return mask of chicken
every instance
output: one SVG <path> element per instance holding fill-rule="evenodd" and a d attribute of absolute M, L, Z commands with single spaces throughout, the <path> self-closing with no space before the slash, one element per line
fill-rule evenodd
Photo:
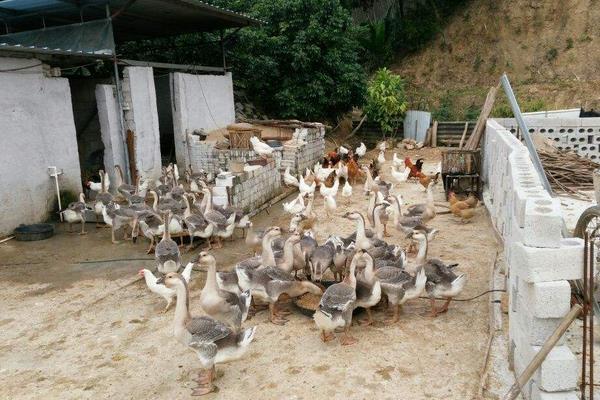
<path fill-rule="evenodd" d="M 146 285 L 150 291 L 164 298 L 167 302 L 167 304 L 163 311 L 163 312 L 167 312 L 176 296 L 176 294 L 174 290 L 166 287 L 164 284 L 157 283 L 158 278 L 148 269 L 141 269 L 137 272 L 140 277 L 144 277 Z M 191 273 L 194 263 L 190 261 L 186 266 L 181 275 L 185 279 L 186 283 L 189 283 L 191 278 Z"/>
<path fill-rule="evenodd" d="M 406 182 L 411 170 L 407 167 L 405 167 L 404 171 L 400 172 L 395 165 L 391 165 L 391 174 L 394 179 L 399 183 Z"/>
<path fill-rule="evenodd" d="M 461 220 L 464 224 L 468 220 L 474 217 L 476 213 L 475 209 L 469 208 L 467 204 L 463 201 L 458 201 L 452 205 L 451 204 L 450 210 L 452 213 L 454 215 L 461 218 Z"/>
<path fill-rule="evenodd" d="M 252 136 L 250 139 L 251 144 L 254 151 L 265 159 L 268 156 L 272 155 L 274 149 L 267 144 L 261 141 L 256 137 Z"/>
<path fill-rule="evenodd" d="M 479 202 L 478 198 L 472 193 L 470 193 L 465 201 L 471 208 L 476 208 Z"/>
<path fill-rule="evenodd" d="M 346 203 L 350 202 L 349 201 L 349 199 L 352 195 L 352 189 L 353 189 L 348 180 L 346 180 L 342 190 L 342 196 L 346 198 Z"/>
<path fill-rule="evenodd" d="M 404 161 L 406 167 L 410 168 L 411 171 L 409 175 L 409 178 L 417 178 L 423 175 L 421 171 L 423 160 L 421 159 L 417 160 L 417 164 L 413 164 L 411 159 L 409 158 L 411 157 L 406 157 Z"/>
<path fill-rule="evenodd" d="M 334 197 L 330 195 L 326 195 L 325 197 L 324 195 L 324 207 L 328 218 L 331 217 L 331 214 L 334 213 L 337 207 L 336 202 Z"/>
<path fill-rule="evenodd" d="M 347 162 L 348 175 L 348 179 L 352 184 L 356 184 L 357 179 L 363 175 L 364 174 L 358 164 L 354 159 L 350 159 L 348 163 Z"/>
<path fill-rule="evenodd" d="M 434 182 L 434 184 L 437 184 L 440 172 L 435 173 L 437 174 L 431 175 L 429 176 L 422 173 L 421 174 L 418 178 L 421 185 L 422 185 L 426 190 L 429 185 L 430 182 Z"/>
<path fill-rule="evenodd" d="M 473 208 L 478 204 L 478 200 L 477 199 L 474 195 L 470 194 L 468 198 L 464 200 L 459 199 L 457 196 L 454 192 L 450 192 L 448 196 L 448 201 L 450 205 L 451 206 L 452 206 L 456 205 L 458 209 L 462 209 Z"/>
<path fill-rule="evenodd" d="M 338 149 L 338 153 L 342 155 L 348 154 L 349 150 L 345 147 L 344 146 L 340 146 Z"/>
<path fill-rule="evenodd" d="M 361 142 L 359 147 L 356 148 L 356 152 L 355 152 L 358 157 L 363 157 L 366 153 L 367 149 L 364 143 L 362 142 Z"/>
<path fill-rule="evenodd" d="M 397 153 L 395 153 L 394 152 L 392 162 L 393 160 L 393 165 L 401 170 L 405 165 L 403 160 L 397 157 Z"/>
<path fill-rule="evenodd" d="M 299 182 L 297 178 L 290 174 L 290 168 L 289 166 L 285 169 L 284 178 L 284 182 L 286 186 L 294 186 L 298 187 L 299 186 Z"/>
<path fill-rule="evenodd" d="M 385 155 L 385 151 L 383 150 L 381 150 L 378 155 L 378 156 L 377 160 L 379 164 L 382 164 L 386 162 Z"/>

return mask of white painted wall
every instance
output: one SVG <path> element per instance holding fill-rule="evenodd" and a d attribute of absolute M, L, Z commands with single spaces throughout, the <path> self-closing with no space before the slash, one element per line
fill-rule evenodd
<path fill-rule="evenodd" d="M 114 85 L 97 85 L 95 91 L 98 110 L 98 116 L 100 123 L 102 141 L 104 145 L 104 168 L 109 173 L 111 184 L 111 189 L 115 188 L 116 179 L 114 166 L 119 165 L 126 170 L 126 163 L 124 149 L 124 139 L 123 139 L 118 115 L 119 111 L 116 93 Z"/>
<path fill-rule="evenodd" d="M 198 128 L 208 131 L 227 126 L 235 121 L 235 109 L 232 76 L 230 72 L 224 75 L 194 75 L 182 73 L 172 73 L 173 89 L 172 98 L 174 133 L 176 156 L 180 169 L 190 163 L 185 144 L 187 134 Z"/>
<path fill-rule="evenodd" d="M 127 129 L 131 129 L 135 134 L 135 155 L 136 167 L 141 177 L 155 179 L 161 175 L 161 163 L 160 138 L 156 94 L 152 67 L 126 67 L 124 71 L 123 88 L 124 101 L 128 103 L 129 110 L 125 111 L 125 124 Z"/>
<path fill-rule="evenodd" d="M 33 69 L 26 69 L 12 72 L 0 73 L 0 139 L 0 235 L 9 234 L 19 224 L 41 222 L 47 218 L 49 209 L 53 203 L 55 196 L 54 184 L 47 171 L 47 166 L 56 166 L 64 171 L 64 175 L 60 178 L 61 188 L 77 192 L 81 192 L 81 178 L 75 128 L 68 80 L 63 78 L 49 78 L 45 76 L 41 66 Z M 0 58 L 0 69 L 9 69 L 40 64 L 40 60 Z"/>

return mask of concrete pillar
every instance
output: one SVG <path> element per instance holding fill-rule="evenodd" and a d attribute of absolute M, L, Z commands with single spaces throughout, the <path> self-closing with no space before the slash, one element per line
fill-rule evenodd
<path fill-rule="evenodd" d="M 111 184 L 111 189 L 114 189 L 116 180 L 114 166 L 119 164 L 122 168 L 126 168 L 126 163 L 124 149 L 124 142 L 119 121 L 119 109 L 114 85 L 97 85 L 95 91 L 101 130 L 101 136 L 104 147 L 104 168 L 109 173 Z"/>
<path fill-rule="evenodd" d="M 186 148 L 186 134 L 201 129 L 207 132 L 216 129 L 225 127 L 235 121 L 235 109 L 232 78 L 231 72 L 224 75 L 196 75 L 181 73 L 172 73 L 173 82 L 172 107 L 176 156 L 180 171 L 190 163 L 190 156 Z"/>
<path fill-rule="evenodd" d="M 143 179 L 157 179 L 161 173 L 161 160 L 159 127 L 156 95 L 152 67 L 126 67 L 124 71 L 123 88 L 125 115 L 125 128 L 135 133 L 135 143 L 134 154 L 136 170 Z"/>

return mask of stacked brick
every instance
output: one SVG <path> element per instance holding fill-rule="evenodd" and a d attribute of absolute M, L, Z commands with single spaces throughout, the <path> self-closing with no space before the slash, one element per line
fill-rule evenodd
<path fill-rule="evenodd" d="M 230 204 L 233 206 L 241 209 L 248 213 L 264 204 L 281 193 L 282 189 L 280 173 L 274 160 L 270 160 L 266 166 L 254 169 L 250 171 L 225 177 L 217 177 L 213 191 L 213 199 L 215 204 L 222 205 Z"/>
<path fill-rule="evenodd" d="M 290 172 L 294 175 L 305 170 L 307 168 L 312 168 L 316 162 L 320 161 L 323 156 L 325 145 L 324 135 L 326 130 L 321 126 L 317 128 L 296 128 L 293 139 L 284 143 L 281 165 L 281 169 L 285 171 L 285 168 L 290 167 Z"/>
<path fill-rule="evenodd" d="M 593 161 L 600 162 L 600 118 L 579 118 L 571 119 L 549 118 L 527 118 L 526 121 L 530 133 L 539 133 L 554 141 L 557 148 L 561 150 L 569 150 L 574 151 L 580 155 Z M 496 119 L 500 124 L 515 133 L 518 129 L 515 119 Z"/>
<path fill-rule="evenodd" d="M 544 190 L 525 146 L 508 130 L 495 121 L 488 119 L 484 150 L 484 178 L 489 190 L 489 198 L 485 200 L 493 222 L 503 238 L 507 267 L 509 303 L 509 336 L 510 340 L 509 357 L 515 374 L 520 375 L 569 310 L 571 293 L 568 280 L 582 279 L 583 251 L 583 240 L 573 238 L 563 238 L 561 232 L 563 224 L 559 200 L 553 198 Z M 579 372 L 577 359 L 561 339 L 523 390 L 526 399 L 575 399 Z"/>

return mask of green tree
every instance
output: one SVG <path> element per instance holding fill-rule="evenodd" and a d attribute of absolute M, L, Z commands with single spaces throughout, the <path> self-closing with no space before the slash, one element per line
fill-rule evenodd
<path fill-rule="evenodd" d="M 404 82 L 400 76 L 394 74 L 386 68 L 382 68 L 377 71 L 369 83 L 367 91 L 367 97 L 365 111 L 369 119 L 379 124 L 383 133 L 387 135 L 392 134 L 396 131 L 402 122 L 407 109 L 407 105 Z"/>
<path fill-rule="evenodd" d="M 366 85 L 366 75 L 359 59 L 361 48 L 356 33 L 358 28 L 353 25 L 349 11 L 342 6 L 339 0 L 213 0 L 212 4 L 257 17 L 266 22 L 263 26 L 245 28 L 230 36 L 226 44 L 228 64 L 232 67 L 236 88 L 243 90 L 248 98 L 269 116 L 281 118 L 295 118 L 307 120 L 331 119 L 355 106 L 363 105 Z M 132 44 L 128 49 L 137 55 L 176 62 L 206 65 L 220 59 L 216 34 L 186 35 L 179 38 Z"/>

